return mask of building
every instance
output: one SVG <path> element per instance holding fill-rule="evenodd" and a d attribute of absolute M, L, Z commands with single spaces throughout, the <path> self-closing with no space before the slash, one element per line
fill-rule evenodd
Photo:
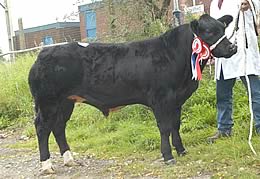
<path fill-rule="evenodd" d="M 100 2 L 98 0 L 98 2 L 87 4 L 80 5 L 78 8 L 79 8 L 80 28 L 81 39 L 82 41 L 93 40 L 99 37 L 105 36 L 109 29 L 109 25 L 108 12 L 104 5 Z"/>
<path fill-rule="evenodd" d="M 78 22 L 57 22 L 55 23 L 50 24 L 19 30 L 15 31 L 14 44 L 15 42 L 15 50 L 18 50 L 32 48 L 41 45 L 47 45 L 55 43 L 68 42 L 75 41 L 79 41 L 81 40 L 80 35 L 80 23 Z"/>
<path fill-rule="evenodd" d="M 141 22 L 139 18 L 126 19 L 126 16 L 123 14 L 117 14 L 121 11 L 116 9 L 121 5 L 113 6 L 109 4 L 105 4 L 101 0 L 93 3 L 80 5 L 78 8 L 79 10 L 80 22 L 80 26 L 81 40 L 84 41 L 98 40 L 104 41 L 106 36 L 120 34 L 122 33 L 117 32 L 121 29 L 114 29 L 117 33 L 115 34 L 112 30 L 111 32 L 112 26 L 116 24 L 110 16 L 116 16 L 116 22 L 120 24 L 121 28 L 123 25 L 125 30 L 127 31 L 127 28 L 131 28 L 132 32 L 136 28 L 141 28 Z M 182 18 L 181 23 L 185 22 L 184 16 L 185 14 L 184 12 L 187 7 L 192 7 L 194 2 L 198 5 L 203 6 L 203 12 L 209 13 L 209 9 L 210 1 L 208 0 L 172 0 L 169 9 L 169 21 L 171 22 L 173 18 L 173 14 L 172 14 L 174 7 L 173 3 L 174 1 L 178 2 Z M 117 4 L 121 3 L 117 0 Z M 112 3 L 115 0 L 111 0 Z M 138 15 L 135 16 L 138 17 Z"/>
<path fill-rule="evenodd" d="M 130 3 L 138 3 L 134 1 L 128 2 L 114 0 L 109 1 L 97 1 L 93 3 L 80 5 L 79 8 L 80 23 L 81 39 L 83 41 L 90 41 L 94 40 L 101 41 L 105 41 L 110 40 L 110 36 L 117 37 L 115 36 L 125 37 L 128 35 L 129 31 L 134 32 L 138 31 L 142 26 L 141 20 L 139 14 L 133 14 L 131 8 L 133 4 L 130 5 Z"/>

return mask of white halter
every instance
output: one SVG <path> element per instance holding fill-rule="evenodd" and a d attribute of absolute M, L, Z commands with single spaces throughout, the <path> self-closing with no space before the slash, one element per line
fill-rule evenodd
<path fill-rule="evenodd" d="M 223 35 L 220 39 L 217 40 L 214 44 L 210 46 L 210 51 L 211 51 L 216 48 L 216 47 L 226 36 L 227 35 Z"/>

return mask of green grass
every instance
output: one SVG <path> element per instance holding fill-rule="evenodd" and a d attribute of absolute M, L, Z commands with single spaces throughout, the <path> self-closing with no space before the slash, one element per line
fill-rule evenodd
<path fill-rule="evenodd" d="M 234 136 L 229 139 L 223 139 L 214 144 L 207 144 L 207 137 L 213 134 L 216 130 L 215 87 L 215 83 L 211 75 L 208 74 L 208 69 L 205 69 L 202 81 L 199 88 L 183 107 L 182 116 L 181 135 L 185 146 L 189 153 L 184 157 L 178 157 L 175 151 L 173 151 L 177 161 L 176 166 L 166 166 L 156 161 L 160 156 L 160 141 L 159 132 L 153 114 L 147 107 L 140 105 L 134 105 L 126 107 L 117 112 L 113 113 L 106 119 L 99 110 L 88 105 L 81 104 L 77 104 L 70 121 L 67 124 L 67 134 L 69 143 L 73 151 L 94 156 L 97 158 L 108 159 L 113 159 L 117 161 L 116 165 L 108 169 L 111 171 L 119 171 L 124 174 L 135 176 L 159 176 L 163 178 L 184 178 L 198 176 L 212 176 L 212 178 L 259 178 L 260 170 L 260 160 L 259 156 L 254 156 L 249 147 L 247 141 L 249 130 L 249 122 L 250 116 L 246 92 L 241 81 L 237 81 L 234 91 Z M 35 54 L 27 54 L 17 58 L 16 62 L 12 64 L 0 65 L 0 129 L 9 127 L 16 128 L 24 128 L 23 133 L 32 138 L 28 141 L 19 143 L 11 147 L 18 147 L 31 148 L 37 150 L 37 142 L 33 122 L 33 104 L 27 83 L 28 71 L 35 59 Z M 260 152 L 260 138 L 254 134 L 252 143 L 256 151 Z M 50 141 L 50 145 L 51 151 L 59 151 L 52 135 Z"/>
<path fill-rule="evenodd" d="M 29 92 L 29 87 L 27 82 L 28 74 L 30 68 L 36 57 L 35 54 L 27 53 L 27 54 L 17 57 L 15 63 L 6 63 L 0 62 L 0 82 L 1 86 L 0 91 L 0 129 L 7 127 L 14 124 L 19 125 L 25 125 L 22 123 L 32 122 L 27 119 L 32 119 L 33 113 L 33 107 L 32 98 Z"/>

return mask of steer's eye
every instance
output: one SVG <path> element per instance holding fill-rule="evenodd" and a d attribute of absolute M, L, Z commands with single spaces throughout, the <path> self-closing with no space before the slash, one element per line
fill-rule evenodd
<path fill-rule="evenodd" d="M 214 36 L 214 32 L 213 31 L 209 29 L 205 29 L 204 33 L 207 37 L 210 36 L 208 37 Z"/>
<path fill-rule="evenodd" d="M 209 36 L 213 36 L 215 34 L 213 32 L 209 32 L 208 34 Z"/>

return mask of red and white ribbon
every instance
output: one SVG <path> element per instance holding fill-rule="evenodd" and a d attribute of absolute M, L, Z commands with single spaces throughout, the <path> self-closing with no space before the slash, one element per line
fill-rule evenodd
<path fill-rule="evenodd" d="M 192 56 L 191 60 L 192 70 L 192 75 L 193 73 L 192 79 L 199 80 L 203 79 L 202 78 L 202 74 L 200 66 L 200 62 L 201 63 L 203 62 L 201 61 L 209 58 L 211 54 L 210 49 L 207 44 L 202 41 L 200 37 L 195 36 L 192 45 Z"/>

